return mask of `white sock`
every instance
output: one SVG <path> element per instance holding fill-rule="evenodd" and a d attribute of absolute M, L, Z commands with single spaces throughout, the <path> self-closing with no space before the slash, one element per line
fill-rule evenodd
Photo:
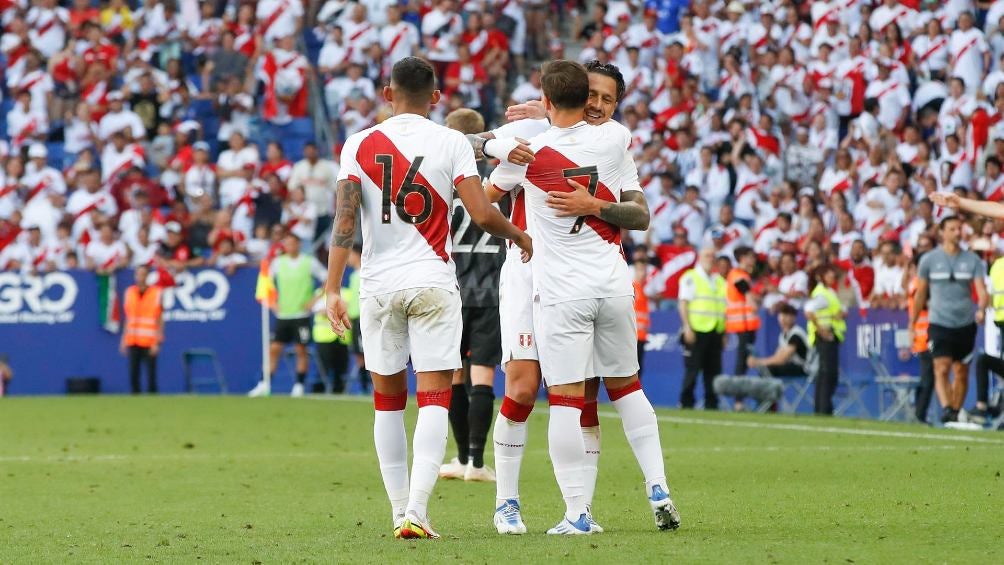
<path fill-rule="evenodd" d="M 572 407 L 552 404 L 550 410 L 548 435 L 549 441 L 549 451 L 556 479 L 566 504 L 565 518 L 575 522 L 585 511 L 584 476 L 585 450 L 580 422 L 581 409 Z"/>
<path fill-rule="evenodd" d="M 377 410 L 375 414 L 374 429 L 374 439 L 382 477 L 386 491 L 391 503 L 394 518 L 404 515 L 409 500 L 409 480 L 407 464 L 408 454 L 407 438 L 404 421 L 404 410 L 387 411 Z"/>
<path fill-rule="evenodd" d="M 496 418 L 493 431 L 494 451 L 494 457 L 496 468 L 496 478 L 497 502 L 496 506 L 500 506 L 505 499 L 519 499 L 519 476 L 528 430 L 526 422 L 515 422 L 499 413 Z"/>
<path fill-rule="evenodd" d="M 642 389 L 615 400 L 614 405 L 621 418 L 625 433 L 643 473 L 646 483 L 646 493 L 651 494 L 652 486 L 659 485 L 665 492 L 669 493 L 665 475 L 665 468 L 659 435 L 658 422 L 653 408 Z"/>
<path fill-rule="evenodd" d="M 442 461 L 445 455 L 448 437 L 448 409 L 440 405 L 430 404 L 419 408 L 413 443 L 414 457 L 412 467 L 412 478 L 407 510 L 423 520 L 428 520 L 427 511 L 428 502 L 437 479 Z"/>
<path fill-rule="evenodd" d="M 587 507 L 591 507 L 595 490 L 598 472 L 598 462 L 600 455 L 600 426 L 593 426 L 591 427 L 583 427 L 582 432 L 585 449 L 584 480 L 584 496 Z"/>

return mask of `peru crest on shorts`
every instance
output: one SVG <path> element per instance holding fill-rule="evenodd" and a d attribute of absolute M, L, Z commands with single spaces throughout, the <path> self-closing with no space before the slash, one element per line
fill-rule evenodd
<path fill-rule="evenodd" d="M 533 345 L 533 338 L 531 333 L 519 333 L 519 344 L 522 349 L 530 349 Z"/>

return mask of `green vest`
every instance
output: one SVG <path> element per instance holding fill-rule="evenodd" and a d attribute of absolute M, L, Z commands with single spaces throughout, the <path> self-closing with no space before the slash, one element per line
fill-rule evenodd
<path fill-rule="evenodd" d="M 353 330 L 346 330 L 343 336 L 339 337 L 331 328 L 331 324 L 327 317 L 326 308 L 314 314 L 312 334 L 314 343 L 331 343 L 338 342 L 347 345 L 351 343 Z M 324 301 L 324 290 L 319 288 L 314 295 L 323 303 Z M 347 290 L 343 288 L 342 292 L 343 298 Z"/>
<path fill-rule="evenodd" d="M 841 305 L 838 296 L 834 291 L 823 284 L 819 282 L 811 294 L 811 298 L 815 299 L 820 296 L 825 296 L 828 305 L 825 309 L 814 312 L 815 322 L 810 320 L 808 324 L 808 336 L 810 345 L 814 345 L 817 328 L 817 323 L 820 328 L 829 328 L 837 340 L 842 342 L 846 331 L 846 322 L 840 315 L 842 311 Z"/>
<path fill-rule="evenodd" d="M 294 261 L 287 255 L 280 255 L 276 261 L 275 277 L 278 297 L 277 306 L 277 318 L 286 319 L 309 316 L 307 305 L 314 293 L 314 284 L 311 258 L 302 254 Z"/>
<path fill-rule="evenodd" d="M 713 332 L 723 333 L 725 329 L 726 299 L 727 290 L 725 281 L 721 276 L 716 274 L 712 275 L 711 280 L 697 272 L 696 268 L 686 272 L 684 276 L 692 279 L 695 285 L 695 296 L 687 303 L 689 323 L 694 332 L 706 333 Z"/>
<path fill-rule="evenodd" d="M 1004 257 L 997 259 L 993 264 L 989 273 L 992 289 L 992 305 L 994 309 L 994 322 L 1004 322 Z"/>

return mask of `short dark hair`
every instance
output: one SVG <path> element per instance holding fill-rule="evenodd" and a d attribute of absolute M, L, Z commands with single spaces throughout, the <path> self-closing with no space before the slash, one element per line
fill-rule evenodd
<path fill-rule="evenodd" d="M 756 255 L 753 249 L 747 246 L 738 246 L 734 252 L 734 256 L 737 262 L 740 262 L 745 256 L 752 255 Z"/>
<path fill-rule="evenodd" d="M 402 59 L 395 63 L 391 72 L 391 86 L 402 93 L 409 102 L 421 102 L 430 96 L 436 88 L 436 81 L 435 70 L 429 62 L 419 57 L 410 56 Z"/>
<path fill-rule="evenodd" d="M 939 230 L 944 230 L 949 222 L 953 221 L 962 222 L 961 218 L 955 215 L 951 215 L 944 218 L 940 221 L 939 226 Z"/>
<path fill-rule="evenodd" d="M 1001 161 L 995 156 L 991 156 L 986 159 L 985 164 L 985 165 L 994 164 L 999 168 L 1001 167 Z"/>
<path fill-rule="evenodd" d="M 556 108 L 565 110 L 583 108 L 587 102 L 589 88 L 587 71 L 583 65 L 572 61 L 564 60 L 556 60 L 549 63 L 544 67 L 541 82 L 541 88 L 544 94 Z"/>
<path fill-rule="evenodd" d="M 798 312 L 796 308 L 787 302 L 782 302 L 778 307 L 777 311 L 779 315 L 784 315 L 797 316 Z"/>
<path fill-rule="evenodd" d="M 594 73 L 609 77 L 614 80 L 616 84 L 617 102 L 621 102 L 625 95 L 626 91 L 626 84 L 622 73 L 616 65 L 609 63 L 604 64 L 599 61 L 594 59 L 585 64 L 586 71 L 589 73 Z"/>

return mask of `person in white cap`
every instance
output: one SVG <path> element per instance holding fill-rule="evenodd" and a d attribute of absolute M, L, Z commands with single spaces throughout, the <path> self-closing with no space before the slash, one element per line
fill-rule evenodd
<path fill-rule="evenodd" d="M 36 197 L 45 197 L 51 194 L 66 195 L 67 189 L 63 175 L 60 171 L 47 165 L 48 150 L 43 143 L 34 143 L 29 148 L 28 155 L 30 162 L 25 166 L 26 173 L 22 178 L 22 183 L 28 188 L 28 193 L 25 199 L 26 206 L 30 206 Z"/>
<path fill-rule="evenodd" d="M 124 107 L 124 95 L 122 91 L 115 90 L 108 94 L 107 98 L 109 107 L 109 111 L 101 119 L 98 132 L 99 137 L 102 141 L 106 141 L 115 133 L 121 131 L 127 133 L 127 139 L 139 141 L 145 138 L 146 130 L 141 119 L 138 114 Z"/>
<path fill-rule="evenodd" d="M 726 14 L 727 19 L 721 22 L 718 27 L 719 39 L 719 52 L 723 54 L 735 47 L 739 47 L 745 43 L 745 30 L 749 27 L 750 23 L 749 18 L 745 17 L 746 10 L 741 2 L 734 0 L 727 5 Z"/>
<path fill-rule="evenodd" d="M 208 196 L 215 201 L 216 195 L 216 175 L 210 162 L 209 145 L 204 141 L 198 141 L 192 145 L 194 162 L 183 175 L 181 186 L 187 200 L 192 201 Z"/>

